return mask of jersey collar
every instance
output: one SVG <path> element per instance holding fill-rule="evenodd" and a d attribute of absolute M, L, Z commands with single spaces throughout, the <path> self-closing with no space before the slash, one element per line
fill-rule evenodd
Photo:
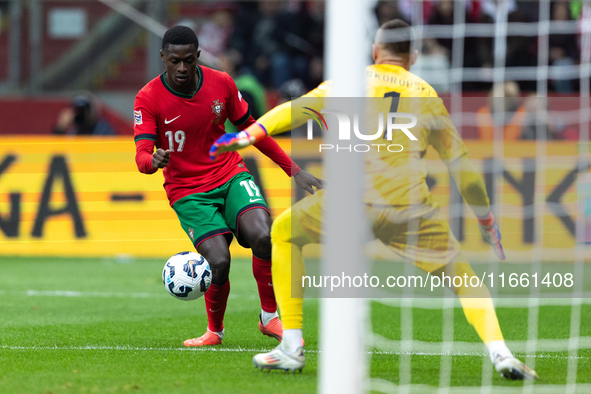
<path fill-rule="evenodd" d="M 167 83 L 165 78 L 166 70 L 160 76 L 161 81 L 168 91 L 174 95 L 178 96 L 178 97 L 191 99 L 198 93 L 201 88 L 203 84 L 203 72 L 201 67 L 198 65 L 196 65 L 198 81 L 196 91 L 192 94 L 186 94 L 178 92 L 172 89 Z"/>
<path fill-rule="evenodd" d="M 392 68 L 396 68 L 401 69 L 406 71 L 406 70 L 403 66 L 395 64 L 385 63 L 381 63 L 379 64 L 374 64 L 374 66 L 378 68 L 381 67 Z"/>

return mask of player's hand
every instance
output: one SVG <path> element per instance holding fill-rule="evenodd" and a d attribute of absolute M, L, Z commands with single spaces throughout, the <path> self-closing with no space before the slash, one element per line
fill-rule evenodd
<path fill-rule="evenodd" d="M 293 177 L 297 185 L 311 194 L 314 194 L 316 190 L 323 189 L 325 185 L 324 181 L 303 170 L 301 170 L 297 173 Z"/>
<path fill-rule="evenodd" d="M 170 150 L 164 150 L 160 148 L 158 148 L 153 154 L 152 163 L 152 167 L 155 168 L 165 168 L 168 163 L 170 159 Z"/>
<path fill-rule="evenodd" d="M 254 123 L 245 130 L 235 133 L 227 133 L 218 138 L 213 144 L 209 152 L 211 161 L 215 160 L 219 155 L 226 152 L 239 150 L 253 144 L 263 138 L 267 136 L 267 131 L 260 123 Z"/>
<path fill-rule="evenodd" d="M 479 228 L 482 234 L 485 239 L 492 247 L 499 259 L 504 260 L 506 259 L 504 252 L 501 242 L 501 235 L 494 217 L 490 211 L 487 216 L 483 218 L 478 218 Z"/>

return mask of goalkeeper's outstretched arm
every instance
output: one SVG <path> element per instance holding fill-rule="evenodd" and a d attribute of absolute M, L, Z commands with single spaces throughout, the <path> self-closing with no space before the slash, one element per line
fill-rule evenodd
<path fill-rule="evenodd" d="M 228 133 L 220 137 L 215 141 L 210 149 L 210 157 L 213 161 L 219 155 L 226 152 L 239 150 L 259 142 L 268 136 L 282 133 L 291 129 L 291 102 L 287 102 L 276 107 L 263 116 L 256 122 L 252 124 L 242 131 L 235 133 Z"/>
<path fill-rule="evenodd" d="M 266 132 L 265 136 L 269 135 L 273 136 L 279 134 L 289 131 L 293 128 L 301 126 L 307 121 L 308 117 L 304 114 L 297 111 L 292 114 L 292 105 L 298 105 L 291 101 L 282 104 L 274 108 L 258 119 L 259 120 L 244 131 L 247 131 L 254 126 L 258 123 Z M 301 97 L 304 98 L 308 98 L 312 97 L 319 98 L 325 97 L 330 83 L 324 82 L 316 88 Z M 310 102 L 306 100 L 306 104 L 310 105 Z M 320 111 L 320 107 L 314 109 Z M 320 104 L 322 101 L 318 101 Z"/>
<path fill-rule="evenodd" d="M 485 184 L 483 179 L 467 156 L 467 152 L 464 152 L 460 157 L 454 160 L 444 160 L 444 161 L 462 196 L 469 205 L 477 217 L 481 218 L 487 216 L 490 211 L 490 201 L 486 191 Z"/>
<path fill-rule="evenodd" d="M 237 133 L 229 133 L 222 136 L 215 141 L 210 150 L 210 156 L 213 161 L 221 153 L 242 149 L 259 141 L 270 135 L 275 135 L 286 132 L 305 123 L 308 117 L 301 113 L 292 113 L 292 106 L 293 102 L 286 102 L 274 108 L 260 118 L 254 123 L 244 130 Z M 324 97 L 328 87 L 328 83 L 324 82 L 316 88 L 302 97 Z"/>
<path fill-rule="evenodd" d="M 429 142 L 435 149 L 446 165 L 461 194 L 478 218 L 479 228 L 485 240 L 490 244 L 497 255 L 502 261 L 506 258 L 501 243 L 501 235 L 494 217 L 490 209 L 490 202 L 482 176 L 477 171 L 469 159 L 465 145 L 458 132 L 454 126 L 449 115 L 442 102 L 436 101 L 434 108 L 435 117 L 433 118 L 431 131 L 429 137 Z"/>
<path fill-rule="evenodd" d="M 459 189 L 462 196 L 470 206 L 473 211 L 478 218 L 479 228 L 486 241 L 490 244 L 497 255 L 502 260 L 506 259 L 501 242 L 501 235 L 494 217 L 490 209 L 490 201 L 486 191 L 485 185 L 481 175 L 477 171 L 469 159 L 464 148 L 461 156 L 454 160 L 444 160 L 450 173 Z"/>
<path fill-rule="evenodd" d="M 501 243 L 501 235 L 494 217 L 490 209 L 490 201 L 482 177 L 476 170 L 468 158 L 464 142 L 453 124 L 450 116 L 441 99 L 436 99 L 428 102 L 434 116 L 428 120 L 430 124 L 429 144 L 433 146 L 446 165 L 462 196 L 470 206 L 478 219 L 479 228 L 486 241 L 490 244 L 497 255 L 502 261 L 506 258 Z"/>

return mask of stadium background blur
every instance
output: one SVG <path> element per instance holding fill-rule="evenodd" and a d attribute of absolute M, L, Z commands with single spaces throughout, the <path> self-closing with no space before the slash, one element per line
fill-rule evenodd
<path fill-rule="evenodd" d="M 95 93 L 104 103 L 102 113 L 113 125 L 117 134 L 130 134 L 133 97 L 140 88 L 163 70 L 159 55 L 158 25 L 139 25 L 100 1 L 0 1 L 0 109 L 3 135 L 26 134 L 50 134 L 57 119 L 59 109 L 67 105 L 71 95 L 82 90 Z M 192 1 L 131 1 L 127 3 L 164 26 L 186 24 L 198 33 L 201 48 L 209 53 L 207 65 L 229 72 L 237 79 L 243 79 L 258 97 L 256 109 L 259 113 L 290 97 L 297 96 L 315 87 L 323 80 L 324 18 L 325 4 L 321 1 L 264 1 L 250 2 Z M 579 80 L 568 67 L 579 64 L 581 56 L 581 34 L 571 30 L 564 34 L 550 34 L 548 65 L 556 66 L 548 77 L 549 95 L 576 95 L 579 91 Z M 454 63 L 453 38 L 427 38 L 422 41 L 419 63 L 412 68 L 434 86 L 441 96 L 450 93 L 449 71 Z M 431 26 L 451 26 L 454 22 L 454 6 L 465 9 L 465 24 L 495 24 L 496 4 L 493 0 L 456 2 L 443 0 L 422 2 L 422 23 Z M 478 68 L 483 76 L 489 73 L 494 64 L 494 36 L 463 37 L 462 68 Z M 538 36 L 507 36 L 506 67 L 534 67 L 538 65 Z M 375 2 L 373 19 L 374 31 L 381 22 L 400 17 L 410 23 L 416 20 L 416 8 L 411 0 Z M 508 5 L 508 22 L 532 23 L 539 20 L 539 2 L 509 0 Z M 584 9 L 582 0 L 552 1 L 551 21 L 581 21 Z M 461 91 L 470 96 L 487 96 L 493 81 L 463 81 Z M 522 97 L 536 92 L 536 82 L 530 80 L 516 80 L 519 90 L 511 93 Z M 478 138 L 476 129 L 463 130 L 464 138 Z M 554 138 L 569 138 L 569 134 L 557 133 Z M 157 34 L 146 31 L 146 26 Z"/>
<path fill-rule="evenodd" d="M 231 73 L 255 116 L 318 85 L 324 78 L 325 3 L 321 1 L 236 1 L 0 0 L 0 261 L 4 274 L 0 278 L 0 305 L 3 309 L 0 362 L 8 367 L 0 379 L 1 392 L 32 392 L 40 387 L 27 374 L 36 367 L 37 378 L 52 369 L 58 376 L 54 382 L 41 379 L 48 392 L 67 392 L 70 382 L 116 392 L 153 385 L 153 393 L 180 383 L 210 389 L 208 383 L 169 368 L 166 358 L 186 367 L 232 371 L 237 377 L 225 386 L 225 392 L 262 391 L 261 385 L 280 392 L 312 392 L 316 386 L 318 301 L 307 299 L 307 374 L 301 377 L 306 389 L 293 388 L 294 381 L 253 378 L 248 358 L 268 344 L 253 335 L 249 319 L 254 313 L 248 260 L 238 258 L 234 266 L 233 303 L 227 318 L 238 334 L 228 338 L 226 354 L 179 352 L 178 336 L 192 335 L 195 319 L 204 309 L 169 300 L 158 278 L 163 261 L 174 253 L 193 248 L 169 206 L 162 185 L 162 175 L 140 175 L 134 162 L 133 103 L 137 90 L 164 70 L 159 54 L 163 32 L 174 24 L 187 24 L 198 33 L 204 64 Z M 419 60 L 411 70 L 431 84 L 443 98 L 477 168 L 481 169 L 501 228 L 510 266 L 527 271 L 531 262 L 581 275 L 591 259 L 585 244 L 591 241 L 591 176 L 576 176 L 588 171 L 591 56 L 591 3 L 587 1 L 422 1 L 374 1 L 367 36 L 370 41 L 380 23 L 397 17 L 412 23 L 419 37 Z M 481 392 L 522 392 L 520 385 L 510 387 L 493 373 L 487 356 L 453 301 L 372 300 L 373 332 L 367 334 L 367 345 L 374 349 L 370 366 L 371 388 L 382 392 L 398 392 L 394 384 L 406 387 L 406 392 L 474 392 L 471 388 L 485 386 Z M 563 287 L 555 298 L 542 298 L 530 287 L 530 299 L 501 299 L 498 303 L 512 348 L 544 377 L 530 392 L 590 392 L 589 351 L 591 344 L 589 293 Z M 489 246 L 483 242 L 474 219 L 433 154 L 428 151 L 429 185 L 470 261 L 483 268 L 497 266 Z M 276 216 L 293 202 L 291 184 L 282 171 L 254 150 L 244 150 L 246 162 Z M 293 154 L 295 161 L 314 175 L 322 176 L 322 157 L 310 150 Z M 233 242 L 232 257 L 249 257 L 249 253 Z M 291 138 L 277 137 L 281 145 L 289 151 Z M 343 67 L 349 57 L 362 56 L 354 51 L 343 54 Z M 132 370 L 118 383 L 119 368 Z M 165 352 L 165 361 L 156 360 L 152 351 Z M 302 139 L 304 132 L 295 129 L 290 137 Z M 73 360 L 63 368 L 64 353 Z M 84 369 L 99 371 L 90 378 Z M 297 200 L 304 193 L 293 191 Z"/>
<path fill-rule="evenodd" d="M 0 255 L 77 255 L 166 256 L 177 249 L 192 249 L 189 242 L 180 231 L 161 187 L 161 175 L 146 177 L 138 173 L 133 164 L 132 124 L 133 100 L 139 88 L 164 70 L 159 54 L 162 33 L 173 24 L 186 24 L 198 32 L 204 65 L 230 72 L 257 117 L 279 103 L 302 94 L 324 80 L 324 1 L 278 1 L 232 2 L 210 1 L 89 1 L 0 1 L 0 211 Z M 576 140 L 580 139 L 579 115 L 567 112 L 579 106 L 578 96 L 588 91 L 587 64 L 581 64 L 582 21 L 589 13 L 589 4 L 579 1 L 552 1 L 547 11 L 553 30 L 548 36 L 537 35 L 541 10 L 539 1 L 506 1 L 506 18 L 514 33 L 498 30 L 499 7 L 495 1 L 421 1 L 400 0 L 373 2 L 367 35 L 371 38 L 381 22 L 399 17 L 420 28 L 419 61 L 411 70 L 424 78 L 447 100 L 464 97 L 455 121 L 474 158 L 485 160 L 493 135 L 497 111 L 490 96 L 504 96 L 503 140 L 562 140 L 554 154 L 577 155 Z M 270 162 L 251 151 L 246 151 L 247 163 L 264 190 L 275 216 L 291 204 L 290 182 Z M 321 157 L 306 155 L 294 158 L 311 171 L 321 175 Z M 572 234 L 555 242 L 574 246 L 573 222 L 558 212 L 556 221 Z M 517 237 L 519 245 L 506 245 L 520 249 L 532 247 L 532 235 Z M 542 107 L 557 112 L 545 118 L 544 133 L 538 126 Z M 560 201 L 571 205 L 566 214 L 576 211 L 576 196 L 568 195 Z M 438 182 L 440 196 L 449 195 L 449 181 Z M 513 145 L 519 152 L 535 151 L 534 145 Z M 156 248 L 158 239 L 171 241 L 167 250 Z M 550 183 L 559 184 L 566 174 L 555 175 Z M 291 137 L 302 138 L 302 130 L 294 130 Z M 279 136 L 286 150 L 291 140 Z M 519 210 L 533 203 L 522 199 Z M 242 249 L 234 245 L 234 253 L 245 255 Z M 152 226 L 137 226 L 150 218 Z M 475 249 L 484 249 L 474 237 Z M 463 22 L 463 32 L 453 31 Z M 449 199 L 442 198 L 441 205 L 449 205 Z"/>

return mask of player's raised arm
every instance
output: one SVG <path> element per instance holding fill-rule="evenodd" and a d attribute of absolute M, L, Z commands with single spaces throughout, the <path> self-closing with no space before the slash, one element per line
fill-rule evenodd
<path fill-rule="evenodd" d="M 501 235 L 494 217 L 490 209 L 490 202 L 483 178 L 470 161 L 467 154 L 467 150 L 463 141 L 453 124 L 449 115 L 441 102 L 442 109 L 434 119 L 432 131 L 430 135 L 430 143 L 439 154 L 457 185 L 462 196 L 470 206 L 478 219 L 480 231 L 500 259 L 504 260 L 505 256 L 501 241 Z"/>
<path fill-rule="evenodd" d="M 219 138 L 215 141 L 210 150 L 210 156 L 213 160 L 220 154 L 225 152 L 239 150 L 260 141 L 270 135 L 280 134 L 305 123 L 308 118 L 303 114 L 292 114 L 291 108 L 293 102 L 286 102 L 274 108 L 258 119 L 258 121 L 249 126 L 244 130 L 237 133 L 229 133 Z M 328 82 L 323 82 L 319 86 L 302 97 L 325 97 L 328 89 Z"/>

